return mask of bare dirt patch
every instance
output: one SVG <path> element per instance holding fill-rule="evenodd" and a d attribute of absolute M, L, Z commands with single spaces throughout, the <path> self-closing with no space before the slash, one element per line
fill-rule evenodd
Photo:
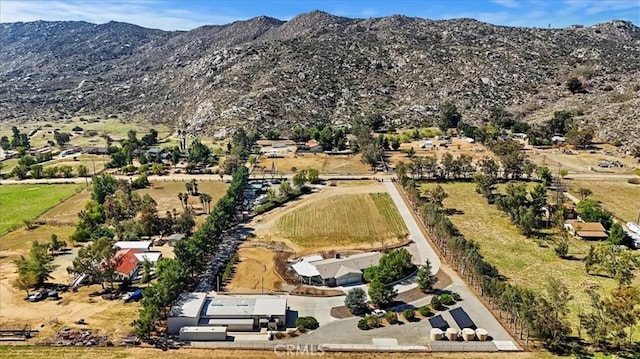
<path fill-rule="evenodd" d="M 275 271 L 275 253 L 265 248 L 255 247 L 256 248 L 245 247 L 238 250 L 239 261 L 235 267 L 235 272 L 230 282 L 225 286 L 228 292 L 245 293 L 257 293 L 281 291 L 282 280 Z"/>
<path fill-rule="evenodd" d="M 64 224 L 74 224 L 78 222 L 78 213 L 84 208 L 86 204 L 91 198 L 91 192 L 89 189 L 85 189 L 62 202 L 44 213 L 37 218 Z"/>
<path fill-rule="evenodd" d="M 334 318 L 340 319 L 354 317 L 353 313 L 345 306 L 337 306 L 339 307 L 335 307 L 331 308 L 330 312 L 330 316 Z"/>
<path fill-rule="evenodd" d="M 167 211 L 173 211 L 174 209 L 180 213 L 182 212 L 183 208 L 178 197 L 179 193 L 186 193 L 186 182 L 169 182 L 159 181 L 157 182 L 152 182 L 150 188 L 143 189 L 136 191 L 142 196 L 147 193 L 156 201 L 159 215 L 163 215 Z M 216 181 L 198 181 L 198 189 L 200 193 L 205 193 L 212 196 L 211 209 L 215 204 L 224 194 L 228 187 L 227 183 Z M 198 196 L 189 196 L 188 201 L 188 205 L 192 207 L 197 213 L 203 213 L 202 205 Z"/>

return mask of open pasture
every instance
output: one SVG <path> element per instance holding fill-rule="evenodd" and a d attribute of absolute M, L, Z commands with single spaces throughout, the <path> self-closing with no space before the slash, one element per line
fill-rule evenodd
<path fill-rule="evenodd" d="M 626 222 L 633 221 L 637 221 L 640 214 L 640 185 L 632 184 L 626 181 L 604 180 L 594 181 L 566 180 L 568 191 L 580 199 L 580 195 L 577 192 L 579 188 L 585 188 L 590 189 L 593 193 L 592 198 L 601 202 L 603 207 L 611 212 L 618 218 Z"/>
<path fill-rule="evenodd" d="M 399 213 L 388 194 L 384 193 L 332 196 L 314 203 L 303 206 L 279 218 L 276 223 L 276 228 L 280 235 L 303 247 L 330 247 L 334 245 L 339 245 L 368 243 L 403 238 L 407 230 Z"/>
<path fill-rule="evenodd" d="M 22 184 L 18 185 L 0 185 L 0 215 L 0 236 L 23 224 L 23 220 L 31 220 L 54 206 L 83 188 L 81 185 L 61 184 Z"/>
<path fill-rule="evenodd" d="M 488 203 L 481 195 L 477 194 L 473 183 L 447 183 L 441 185 L 450 196 L 443 202 L 446 209 L 455 209 L 456 213 L 449 217 L 464 237 L 479 244 L 481 253 L 488 261 L 496 266 L 500 273 L 506 277 L 509 282 L 536 290 L 544 289 L 548 277 L 558 278 L 568 287 L 575 299 L 568 303 L 572 311 L 570 315 L 573 325 L 577 323 L 578 309 L 589 306 L 590 301 L 584 290 L 584 286 L 587 281 L 599 283 L 605 293 L 616 285 L 613 279 L 587 275 L 582 260 L 588 253 L 591 243 L 570 237 L 568 259 L 560 259 L 554 252 L 555 243 L 551 240 L 528 238 L 520 234 L 515 226 L 510 221 L 507 215 Z M 423 189 L 431 188 L 434 184 L 423 184 Z"/>

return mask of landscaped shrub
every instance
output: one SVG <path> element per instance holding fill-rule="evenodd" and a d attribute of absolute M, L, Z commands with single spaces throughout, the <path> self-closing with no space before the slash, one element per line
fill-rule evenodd
<path fill-rule="evenodd" d="M 457 302 L 458 301 L 462 300 L 462 299 L 459 293 L 454 292 L 452 293 L 451 294 L 452 298 Z"/>
<path fill-rule="evenodd" d="M 418 311 L 420 314 L 421 315 L 426 317 L 431 315 L 432 314 L 431 309 L 427 306 L 423 306 L 419 308 Z"/>
<path fill-rule="evenodd" d="M 368 322 L 366 318 L 362 318 L 358 321 L 357 326 L 358 328 L 362 330 L 367 330 L 371 328 L 368 326 Z"/>
<path fill-rule="evenodd" d="M 415 314 L 413 309 L 408 308 L 404 310 L 403 310 L 402 314 L 407 321 L 411 321 L 415 320 Z"/>
<path fill-rule="evenodd" d="M 298 327 L 302 326 L 303 327 L 307 329 L 315 329 L 319 327 L 319 324 L 315 317 L 310 316 L 306 316 L 308 317 L 300 317 L 296 319 L 295 326 Z"/>
<path fill-rule="evenodd" d="M 449 294 L 443 294 L 439 296 L 439 298 L 440 302 L 445 305 L 451 305 L 455 303 L 455 301 L 451 295 Z"/>
<path fill-rule="evenodd" d="M 365 316 L 364 320 L 365 318 L 368 327 L 371 328 L 377 328 L 379 325 L 379 319 L 375 316 L 370 314 L 366 316 Z"/>
<path fill-rule="evenodd" d="M 396 312 L 392 311 L 387 311 L 384 316 L 385 318 L 389 323 L 390 324 L 396 324 L 398 321 L 398 317 Z"/>
<path fill-rule="evenodd" d="M 435 310 L 443 310 L 444 308 L 444 306 L 438 296 L 433 296 L 430 303 L 432 308 Z"/>

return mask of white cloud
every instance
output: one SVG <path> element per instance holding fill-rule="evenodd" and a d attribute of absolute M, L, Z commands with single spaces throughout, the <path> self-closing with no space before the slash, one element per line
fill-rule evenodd
<path fill-rule="evenodd" d="M 0 5 L 0 22 L 22 22 L 42 20 L 55 21 L 86 21 L 94 23 L 103 23 L 113 21 L 127 22 L 150 28 L 156 28 L 166 30 L 189 30 L 207 24 L 224 24 L 245 19 L 240 17 L 215 14 L 203 14 L 188 10 L 176 8 L 164 8 L 169 3 L 164 3 L 153 0 L 146 0 L 128 1 L 122 0 L 100 1 L 29 1 L 1 0 Z"/>
<path fill-rule="evenodd" d="M 515 0 L 490 0 L 494 3 L 503 7 L 512 8 L 517 8 L 521 5 Z"/>

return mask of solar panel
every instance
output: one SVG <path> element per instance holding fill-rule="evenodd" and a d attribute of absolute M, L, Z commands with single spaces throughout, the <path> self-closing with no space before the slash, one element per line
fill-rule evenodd
<path fill-rule="evenodd" d="M 449 328 L 449 324 L 447 322 L 441 315 L 437 315 L 428 319 L 429 322 L 432 328 L 438 328 L 442 330 L 447 330 L 445 329 Z"/>
<path fill-rule="evenodd" d="M 456 322 L 460 329 L 467 328 L 476 329 L 477 327 L 476 326 L 469 316 L 462 307 L 458 307 L 449 311 L 455 322 Z"/>

